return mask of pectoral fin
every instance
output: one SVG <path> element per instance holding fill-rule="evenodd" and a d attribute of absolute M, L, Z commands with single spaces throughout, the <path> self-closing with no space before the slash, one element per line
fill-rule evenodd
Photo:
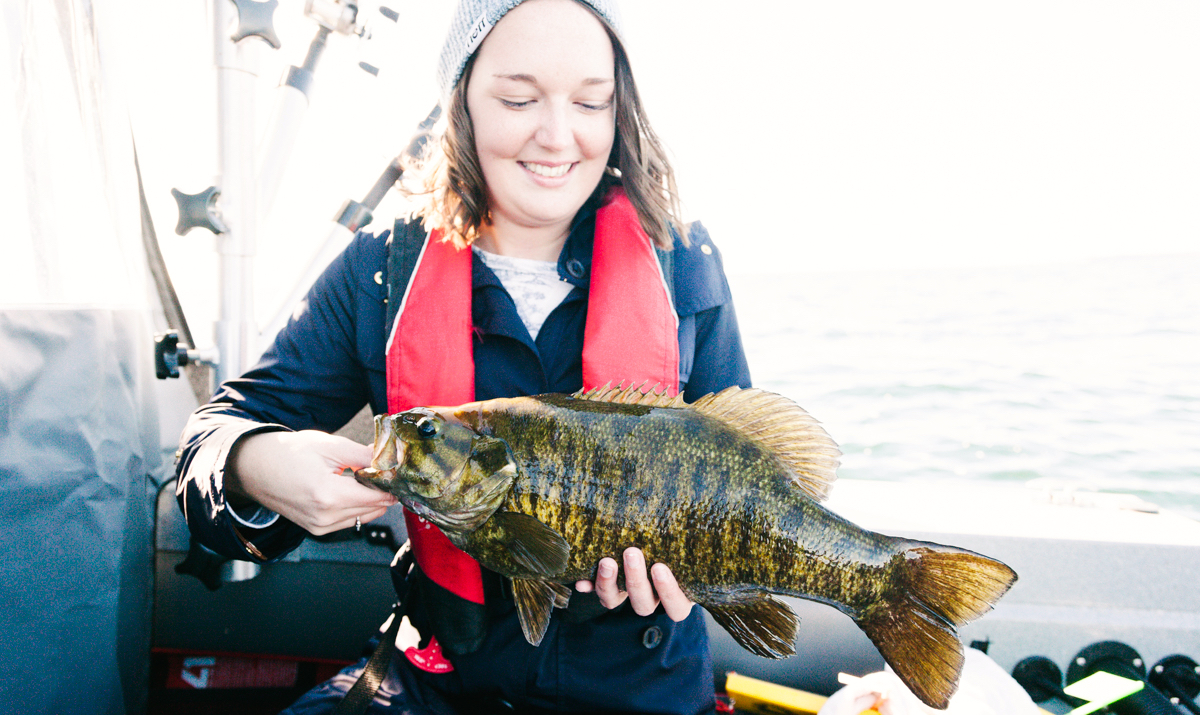
<path fill-rule="evenodd" d="M 556 577 L 566 569 L 570 553 L 570 546 L 563 536 L 534 517 L 516 512 L 496 512 L 478 529 L 470 534 L 467 543 L 467 551 L 487 567 L 511 578 L 532 579 Z"/>
<path fill-rule="evenodd" d="M 795 654 L 794 643 L 799 629 L 799 619 L 788 605 L 772 597 L 767 592 L 758 591 L 747 594 L 739 594 L 737 598 L 715 604 L 699 601 L 713 617 L 734 639 L 737 643 L 752 653 L 763 657 L 777 659 Z"/>
<path fill-rule="evenodd" d="M 570 589 L 559 583 L 514 578 L 512 582 L 514 598 L 525 639 L 533 646 L 539 645 L 548 627 L 552 608 L 566 608 L 570 595 Z"/>

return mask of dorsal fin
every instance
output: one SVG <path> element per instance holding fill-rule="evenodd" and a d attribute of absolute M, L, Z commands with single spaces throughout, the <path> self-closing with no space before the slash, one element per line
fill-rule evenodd
<path fill-rule="evenodd" d="M 841 453 L 836 444 L 813 417 L 786 397 L 754 388 L 729 387 L 721 392 L 702 397 L 688 407 L 725 423 L 774 453 L 794 473 L 796 485 L 811 497 L 819 501 L 827 497 L 836 473 Z"/>
<path fill-rule="evenodd" d="M 623 383 L 613 388 L 611 383 L 586 391 L 581 389 L 572 395 L 574 398 L 598 402 L 606 402 L 620 404 L 633 404 L 651 407 L 665 407 L 678 408 L 687 407 L 681 395 L 670 396 L 660 389 L 660 385 L 649 386 L 648 381 L 638 385 L 632 385 L 626 388 Z"/>

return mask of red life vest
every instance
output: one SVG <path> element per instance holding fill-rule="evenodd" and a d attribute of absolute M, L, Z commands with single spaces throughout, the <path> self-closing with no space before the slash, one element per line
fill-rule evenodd
<path fill-rule="evenodd" d="M 677 319 L 656 253 L 624 191 L 618 187 L 610 191 L 596 215 L 591 274 L 582 359 L 584 389 L 611 384 L 658 384 L 673 394 L 678 391 L 679 365 Z M 416 406 L 451 406 L 474 401 L 474 367 L 472 337 L 472 251 L 457 249 L 435 232 L 426 239 L 404 292 L 387 344 L 387 389 L 389 413 L 401 412 Z M 406 525 L 416 561 L 425 576 L 460 599 L 483 606 L 484 592 L 479 563 L 453 545 L 435 526 L 406 511 Z M 437 641 L 424 651 L 407 653 L 416 666 L 439 673 L 453 668 L 436 654 Z"/>

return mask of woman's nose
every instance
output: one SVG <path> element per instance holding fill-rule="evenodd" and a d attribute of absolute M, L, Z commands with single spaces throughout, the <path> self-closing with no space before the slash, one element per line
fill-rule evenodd
<path fill-rule="evenodd" d="M 573 140 L 573 135 L 565 107 L 551 105 L 544 108 L 540 118 L 540 123 L 534 140 L 541 146 L 547 149 L 559 151 L 568 148 Z"/>

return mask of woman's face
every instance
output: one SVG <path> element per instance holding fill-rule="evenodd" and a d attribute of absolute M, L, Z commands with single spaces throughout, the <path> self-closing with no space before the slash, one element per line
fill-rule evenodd
<path fill-rule="evenodd" d="M 614 140 L 614 56 L 611 42 L 599 19 L 574 0 L 526 0 L 498 22 L 480 47 L 468 82 L 467 99 L 480 164 L 486 184 L 493 226 L 500 228 L 506 224 L 537 228 L 567 225 L 601 180 Z"/>

